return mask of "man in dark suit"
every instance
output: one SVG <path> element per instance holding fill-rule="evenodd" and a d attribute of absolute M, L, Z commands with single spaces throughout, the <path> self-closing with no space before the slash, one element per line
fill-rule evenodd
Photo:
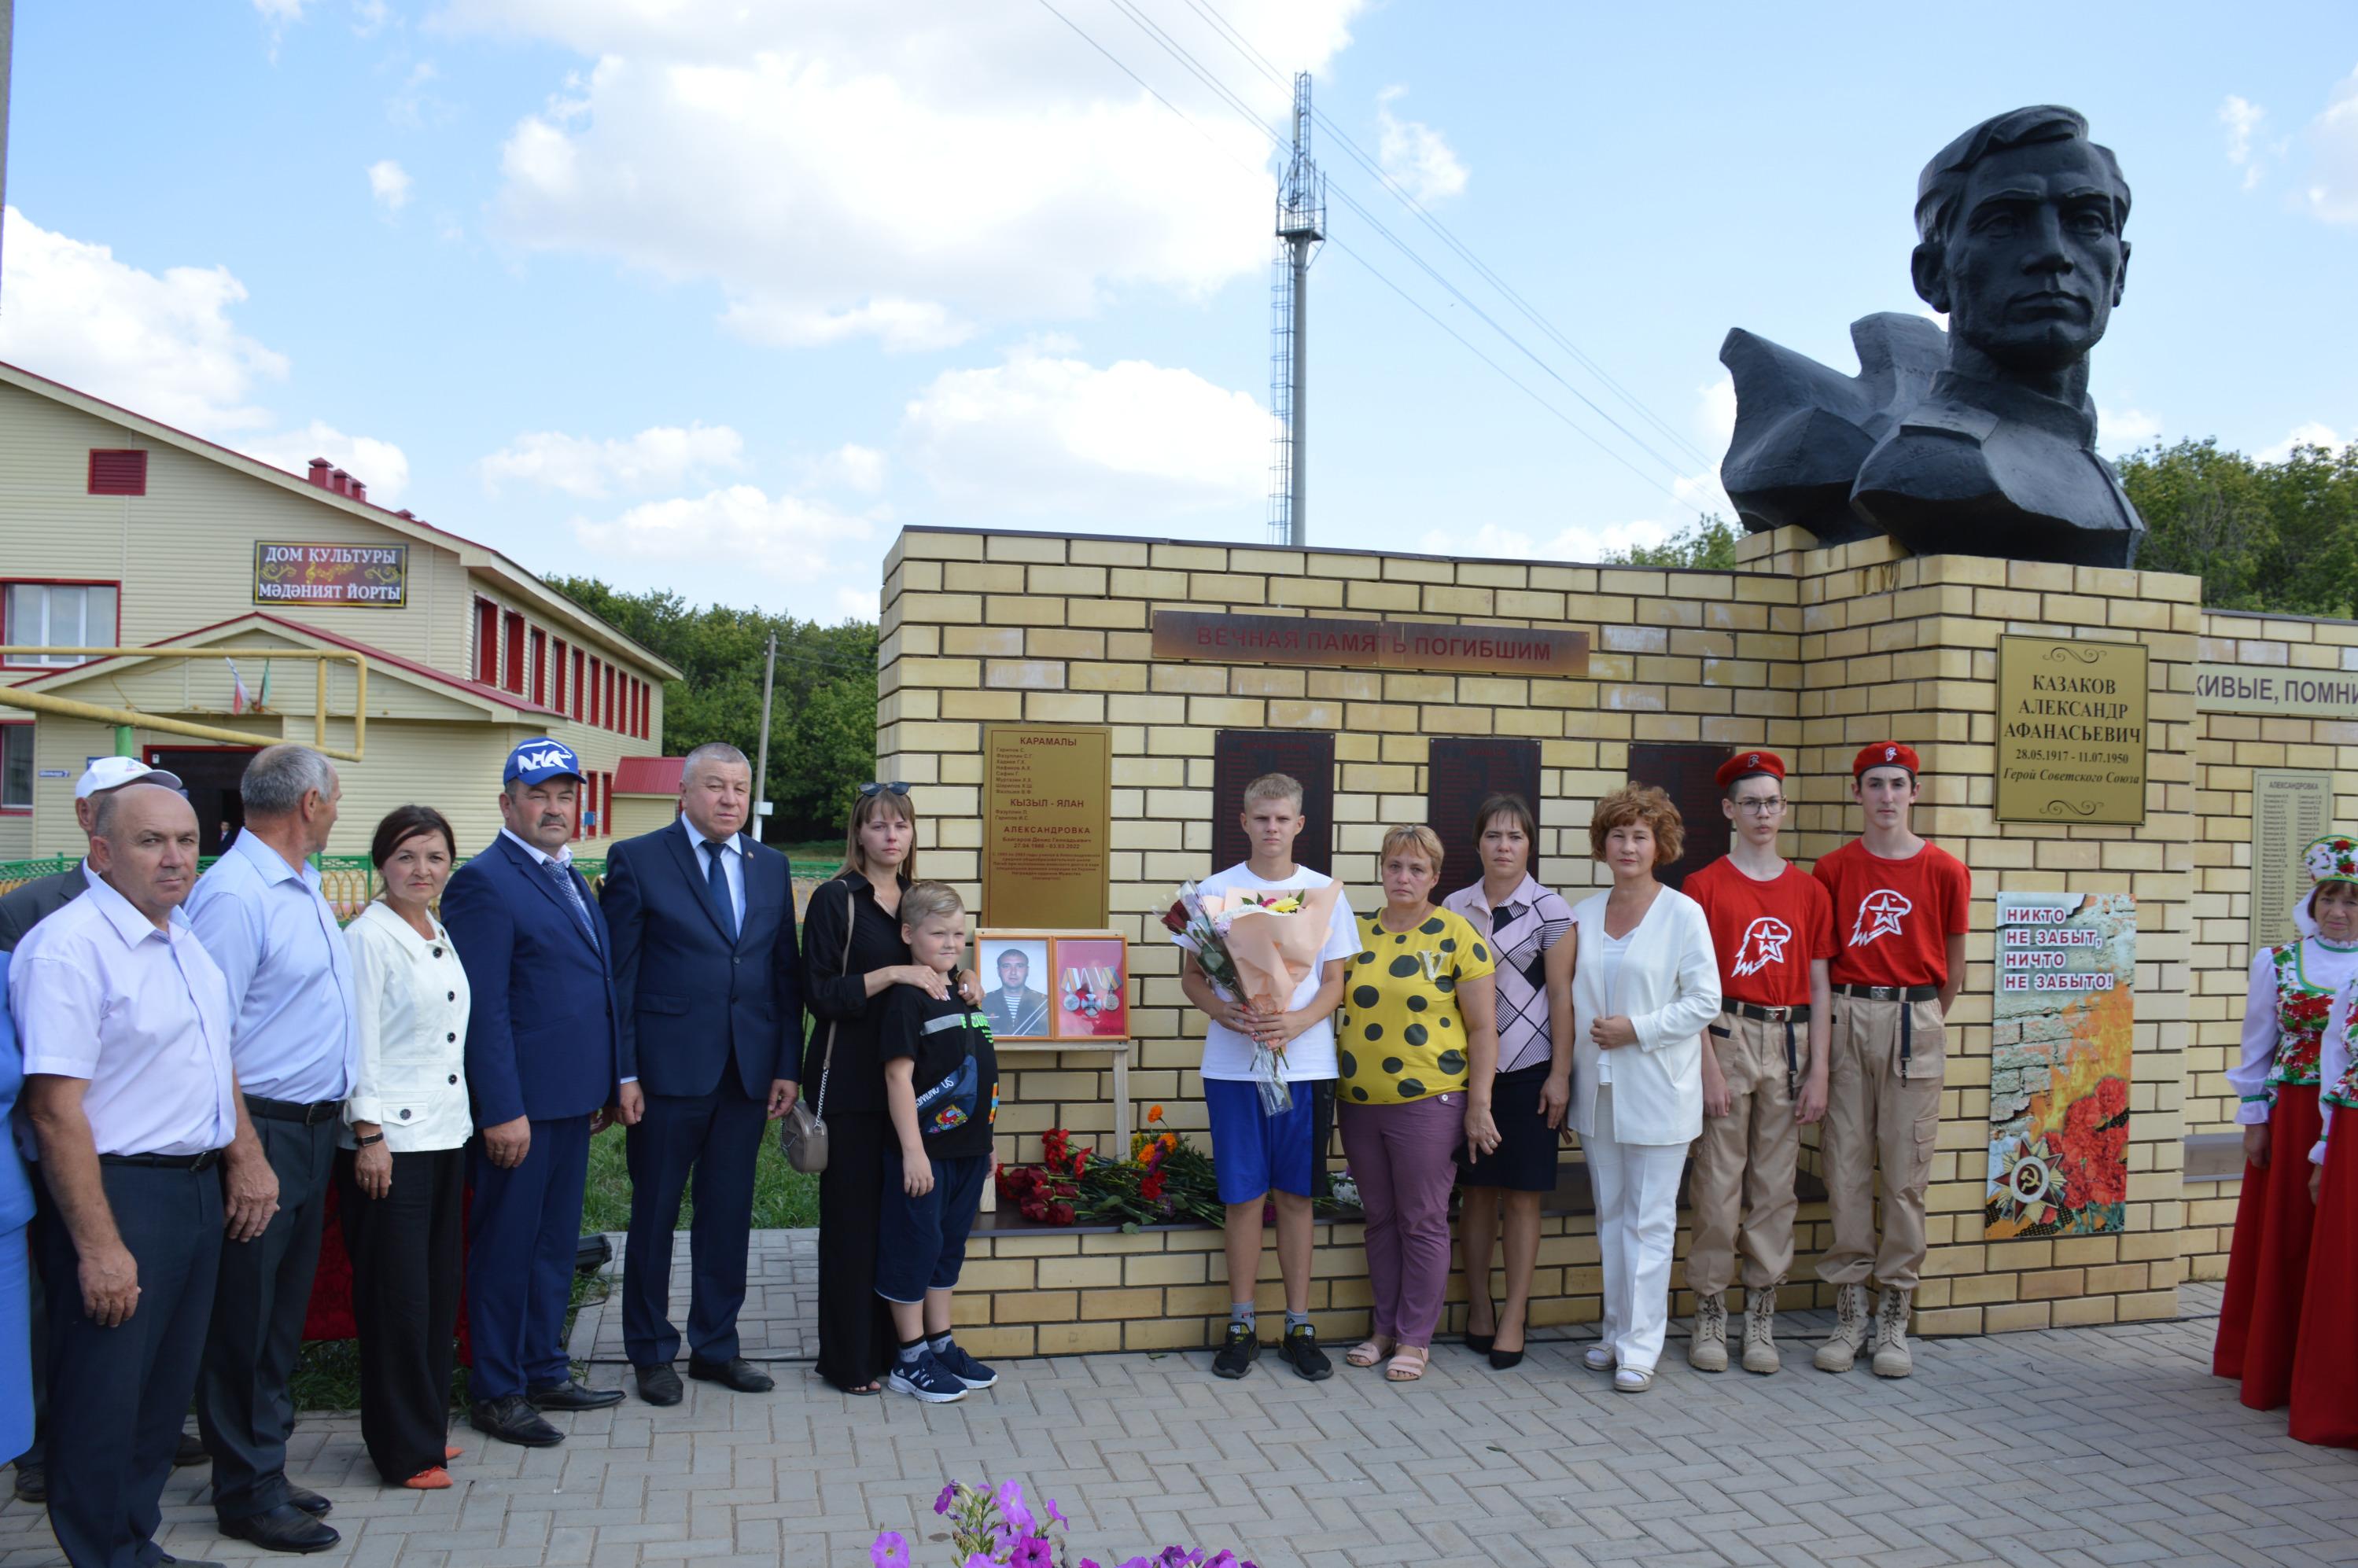
<path fill-rule="evenodd" d="M 985 994 L 982 1007 L 995 1035 L 1001 1037 L 1042 1036 L 1049 1033 L 1046 994 L 1029 987 L 1029 957 L 1022 947 L 1011 946 L 1001 950 L 995 962 L 1000 986 Z"/>
<path fill-rule="evenodd" d="M 684 1391 L 674 1365 L 681 1337 L 667 1315 L 673 1240 L 682 1195 L 694 1170 L 689 1376 L 743 1392 L 769 1391 L 774 1380 L 741 1357 L 736 1321 L 744 1298 L 755 1170 L 765 1125 L 794 1105 L 803 1032 L 791 871 L 785 858 L 741 831 L 751 812 L 752 768 L 736 747 L 716 742 L 694 749 L 684 761 L 680 816 L 672 826 L 612 846 L 600 903 L 613 939 L 613 978 L 626 1053 L 639 1071 L 644 1111 L 626 1135 L 633 1196 L 623 1285 L 624 1344 L 643 1397 L 654 1405 L 677 1404 Z"/>
<path fill-rule="evenodd" d="M 589 1141 L 611 1119 L 635 1120 L 638 1098 L 610 976 L 611 936 L 584 881 L 571 867 L 569 845 L 579 813 L 580 765 L 570 749 L 545 738 L 518 745 L 503 769 L 503 833 L 449 879 L 441 912 L 472 992 L 465 1060 L 478 1136 L 472 1156 L 467 1304 L 473 1355 L 471 1424 L 492 1437 L 533 1447 L 559 1444 L 564 1434 L 535 1412 L 605 1408 L 622 1400 L 620 1389 L 590 1390 L 571 1377 L 563 1335 L 583 1203 Z"/>

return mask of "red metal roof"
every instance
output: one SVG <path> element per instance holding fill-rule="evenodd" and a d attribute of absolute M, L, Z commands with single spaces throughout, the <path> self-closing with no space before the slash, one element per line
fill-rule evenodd
<path fill-rule="evenodd" d="M 611 787 L 616 794 L 676 796 L 681 788 L 686 757 L 625 757 L 617 762 Z"/>

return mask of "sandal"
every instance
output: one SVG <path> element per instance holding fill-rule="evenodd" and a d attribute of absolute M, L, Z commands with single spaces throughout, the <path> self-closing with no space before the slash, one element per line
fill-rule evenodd
<path fill-rule="evenodd" d="M 1390 1355 L 1397 1345 L 1395 1341 L 1374 1337 L 1370 1337 L 1353 1347 L 1346 1356 L 1347 1365 L 1361 1368 L 1371 1368 Z"/>
<path fill-rule="evenodd" d="M 1386 1378 L 1389 1382 L 1400 1383 L 1418 1380 L 1423 1374 L 1430 1357 L 1429 1347 L 1401 1346 L 1393 1356 L 1386 1368 Z"/>

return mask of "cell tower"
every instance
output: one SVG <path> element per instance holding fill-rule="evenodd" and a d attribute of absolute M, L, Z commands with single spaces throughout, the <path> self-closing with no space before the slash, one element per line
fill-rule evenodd
<path fill-rule="evenodd" d="M 1293 155 L 1277 191 L 1275 232 L 1280 242 L 1272 272 L 1272 399 L 1274 452 L 1271 478 L 1269 525 L 1271 542 L 1298 547 L 1307 544 L 1304 500 L 1306 316 L 1307 270 L 1323 239 L 1325 212 L 1325 181 L 1311 155 L 1311 76 L 1302 71 L 1293 78 Z"/>

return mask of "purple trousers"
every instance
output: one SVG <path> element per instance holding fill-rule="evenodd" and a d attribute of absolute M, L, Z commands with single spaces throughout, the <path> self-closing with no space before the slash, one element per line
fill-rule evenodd
<path fill-rule="evenodd" d="M 1465 1093 L 1455 1091 L 1400 1105 L 1338 1105 L 1337 1117 L 1350 1172 L 1357 1182 L 1365 1215 L 1365 1244 L 1372 1297 L 1372 1334 L 1408 1346 L 1429 1346 L 1441 1314 L 1453 1261 L 1447 1205 L 1457 1173 L 1454 1154 L 1464 1137 Z"/>

